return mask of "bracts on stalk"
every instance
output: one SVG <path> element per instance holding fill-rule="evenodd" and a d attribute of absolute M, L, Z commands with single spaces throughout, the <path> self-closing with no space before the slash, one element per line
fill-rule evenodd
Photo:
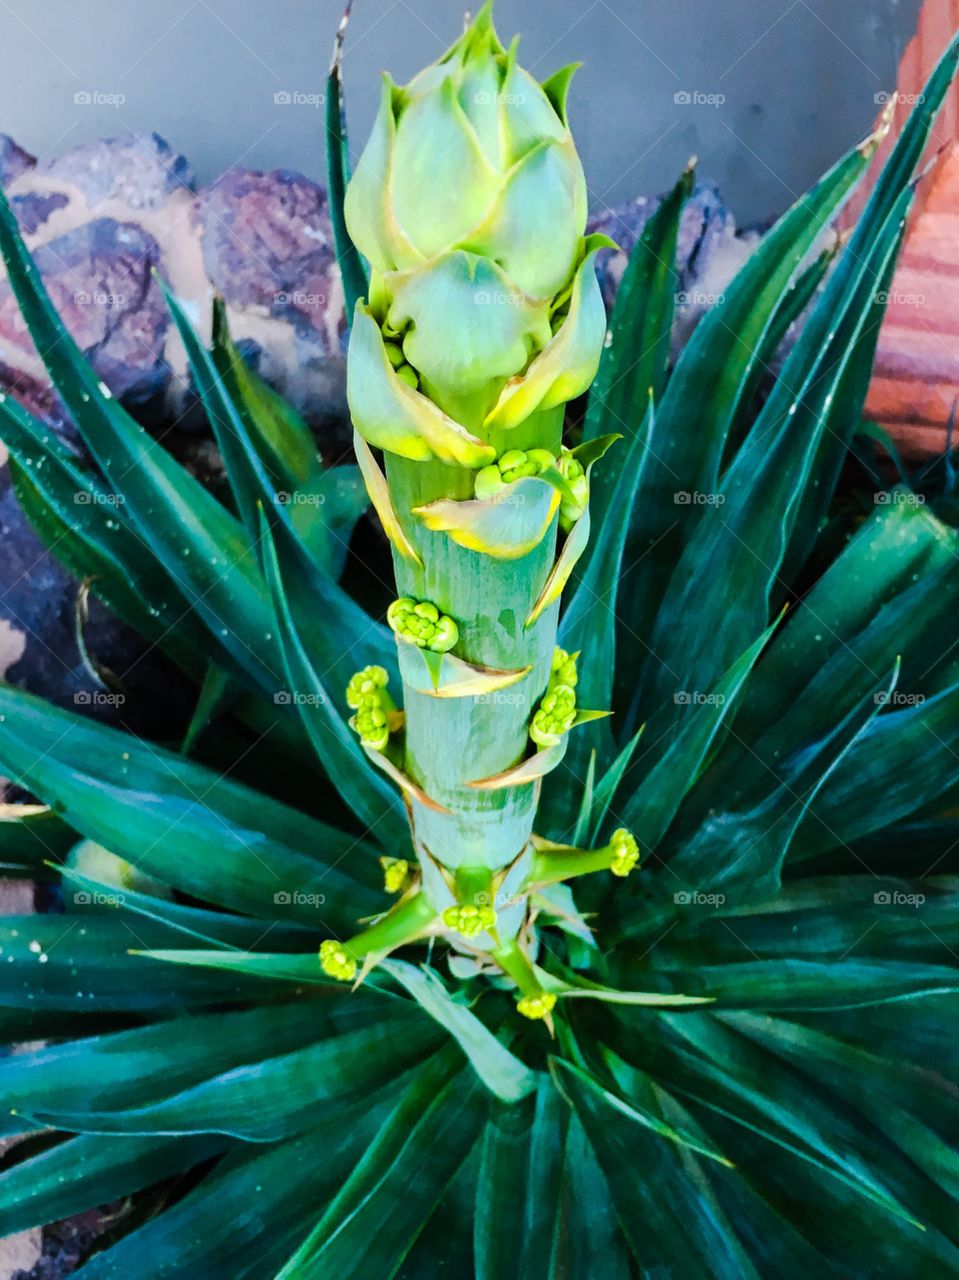
<path fill-rule="evenodd" d="M 396 638 L 402 690 L 391 690 L 381 667 L 358 672 L 348 691 L 353 726 L 370 758 L 406 793 L 415 858 L 384 859 L 387 887 L 401 895 L 395 908 L 349 941 L 324 943 L 320 954 L 327 973 L 350 982 L 396 946 L 440 934 L 461 954 L 458 963 L 498 973 L 516 986 L 520 1013 L 549 1020 L 557 984 L 535 965 L 539 891 L 590 871 L 627 875 L 639 860 L 635 840 L 624 830 L 593 852 L 548 844 L 533 834 L 540 781 L 563 758 L 567 733 L 596 714 L 577 705 L 577 657 L 556 647 L 560 595 L 588 539 L 589 471 L 615 437 L 568 449 L 562 444 L 564 405 L 587 389 L 596 373 L 607 326 L 593 259 L 607 239 L 585 236 L 587 188 L 565 115 L 573 67 L 540 84 L 518 65 L 516 43 L 505 49 L 495 33 L 488 3 L 445 56 L 401 89 L 385 76 L 379 116 L 345 197 L 349 235 L 373 267 L 368 296 L 357 304 L 349 350 L 348 388 L 357 452 L 370 496 L 392 544 L 398 595 L 387 616 Z"/>

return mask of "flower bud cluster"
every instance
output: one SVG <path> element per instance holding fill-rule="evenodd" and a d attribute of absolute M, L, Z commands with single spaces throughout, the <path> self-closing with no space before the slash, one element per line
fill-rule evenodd
<path fill-rule="evenodd" d="M 377 666 L 370 666 L 356 673 L 349 682 L 346 693 L 347 704 L 355 713 L 349 723 L 364 743 L 379 751 L 384 750 L 388 743 L 396 708 L 387 690 L 388 674 L 384 668 Z"/>
<path fill-rule="evenodd" d="M 429 601 L 417 601 L 408 597 L 401 597 L 390 606 L 387 615 L 388 624 L 400 638 L 417 646 L 438 653 L 449 652 L 456 644 L 459 637 L 457 625 L 453 619 L 443 614 Z"/>
<path fill-rule="evenodd" d="M 576 664 L 576 655 L 571 655 L 561 648 L 557 648 L 553 656 L 551 673 L 547 689 L 531 722 L 530 737 L 541 748 L 557 745 L 563 734 L 571 728 L 576 718 L 577 710 L 575 689 L 578 679 Z"/>

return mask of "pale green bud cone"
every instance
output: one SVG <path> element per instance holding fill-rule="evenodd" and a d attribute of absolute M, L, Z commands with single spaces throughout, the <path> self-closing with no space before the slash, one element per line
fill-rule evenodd
<path fill-rule="evenodd" d="M 482 465 L 475 448 L 495 428 L 518 426 L 539 408 L 553 408 L 582 393 L 595 375 L 605 332 L 605 314 L 592 260 L 597 238 L 584 239 L 587 211 L 585 178 L 567 122 L 565 100 L 572 72 L 568 68 L 542 86 L 516 63 L 516 45 L 505 51 L 492 26 L 491 6 L 486 4 L 463 36 L 440 61 L 400 89 L 386 77 L 376 124 L 347 192 L 345 213 L 351 236 L 375 268 L 368 315 L 387 339 L 386 349 L 372 361 L 370 338 L 355 327 L 350 349 L 349 401 L 356 428 L 370 443 L 417 461 L 432 457 L 470 467 Z M 417 390 L 447 416 L 441 424 L 402 395 Z M 450 439 L 456 424 L 473 440 L 468 444 Z M 366 367 L 354 376 L 356 362 Z"/>
<path fill-rule="evenodd" d="M 516 63 L 516 46 L 506 52 L 493 29 L 490 6 L 484 6 L 470 27 L 439 62 L 418 75 L 404 90 L 385 78 L 377 122 L 346 195 L 348 229 L 359 248 L 380 272 L 403 270 L 462 246 L 500 262 L 520 290 L 544 301 L 558 293 L 571 277 L 586 222 L 586 182 L 565 117 L 565 107 Z"/>

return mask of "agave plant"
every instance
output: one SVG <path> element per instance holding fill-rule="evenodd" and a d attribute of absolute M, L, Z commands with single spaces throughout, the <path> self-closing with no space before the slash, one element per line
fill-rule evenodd
<path fill-rule="evenodd" d="M 539 86 L 498 40 L 486 5 L 446 56 L 402 89 L 386 79 L 378 121 L 350 182 L 337 65 L 329 90 L 330 189 L 350 314 L 349 391 L 359 472 L 390 543 L 395 582 L 367 612 L 343 555 L 357 515 L 355 468 L 320 463 L 306 425 L 241 362 L 217 302 L 209 348 L 168 298 L 229 474 L 229 498 L 213 497 L 112 399 L 63 329 L 5 203 L 0 202 L 0 247 L 26 323 L 85 447 L 81 456 L 9 398 L 0 404 L 0 428 L 23 506 L 52 551 L 199 688 L 184 743 L 154 743 L 0 687 L 0 766 L 36 800 L 4 809 L 0 851 L 8 872 L 60 878 L 67 911 L 1 923 L 0 1028 L 15 1052 L 0 1062 L 6 1135 L 26 1134 L 0 1167 L 0 1233 L 134 1196 L 77 1274 L 88 1280 L 155 1278 L 575 1278 L 956 1275 L 959 1263 L 955 1016 L 959 1005 L 955 871 L 959 844 L 959 671 L 954 638 L 958 537 L 906 488 L 879 489 L 867 517 L 849 521 L 833 499 L 860 415 L 887 293 L 928 132 L 959 60 L 959 43 L 943 57 L 843 250 L 815 256 L 823 229 L 868 165 L 879 136 L 852 150 L 768 232 L 670 371 L 677 223 L 693 179 L 687 170 L 635 247 L 607 329 L 596 285 L 583 179 L 565 114 L 570 68 Z M 785 332 L 809 312 L 779 376 L 769 373 Z M 564 410 L 596 377 L 585 410 L 564 434 Z"/>

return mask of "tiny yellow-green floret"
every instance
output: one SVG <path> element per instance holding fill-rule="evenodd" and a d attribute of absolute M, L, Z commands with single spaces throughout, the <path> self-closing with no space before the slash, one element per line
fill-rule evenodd
<path fill-rule="evenodd" d="M 409 860 L 396 858 L 382 857 L 380 863 L 384 872 L 384 882 L 385 892 L 393 894 L 398 893 L 406 887 L 410 869 Z"/>
<path fill-rule="evenodd" d="M 532 1020 L 543 1020 L 549 1016 L 556 1004 L 557 998 L 554 994 L 542 991 L 536 994 L 523 996 L 517 1003 L 517 1010 L 522 1016 Z"/>
<path fill-rule="evenodd" d="M 572 496 L 564 497 L 560 507 L 560 525 L 567 532 L 581 517 L 585 512 L 589 496 L 589 485 L 585 470 L 582 465 L 571 451 L 564 447 L 558 462 L 558 469 L 566 481 Z"/>
<path fill-rule="evenodd" d="M 561 647 L 557 647 L 553 653 L 550 681 L 550 685 L 563 685 L 574 689 L 578 682 L 577 660 L 578 654 L 571 655 Z"/>
<path fill-rule="evenodd" d="M 495 927 L 497 920 L 496 912 L 492 907 L 469 904 L 459 904 L 447 908 L 443 914 L 443 920 L 447 927 L 455 930 L 465 937 L 471 938 Z"/>
<path fill-rule="evenodd" d="M 388 624 L 399 637 L 421 648 L 440 653 L 449 652 L 456 644 L 459 637 L 458 629 L 453 619 L 441 613 L 435 605 L 428 601 L 417 601 L 409 597 L 401 597 L 390 606 L 387 615 Z"/>
<path fill-rule="evenodd" d="M 364 706 L 364 700 L 371 695 L 378 695 L 379 691 L 386 688 L 389 678 L 387 671 L 382 666 L 368 666 L 354 675 L 347 686 L 346 699 L 348 706 L 356 710 Z"/>
<path fill-rule="evenodd" d="M 620 828 L 614 832 L 610 843 L 614 858 L 610 867 L 611 873 L 619 877 L 627 877 L 639 862 L 639 849 L 637 841 L 630 831 L 624 828 Z"/>
<path fill-rule="evenodd" d="M 504 492 L 509 485 L 522 478 L 539 476 L 549 467 L 555 465 L 556 459 L 548 450 L 535 448 L 528 450 L 513 449 L 505 452 L 493 463 L 477 472 L 475 483 L 475 497 L 481 500 L 489 500 Z"/>
<path fill-rule="evenodd" d="M 322 969 L 329 976 L 344 982 L 352 981 L 356 977 L 357 967 L 356 960 L 352 957 L 342 944 L 329 938 L 321 944 L 319 955 Z"/>

